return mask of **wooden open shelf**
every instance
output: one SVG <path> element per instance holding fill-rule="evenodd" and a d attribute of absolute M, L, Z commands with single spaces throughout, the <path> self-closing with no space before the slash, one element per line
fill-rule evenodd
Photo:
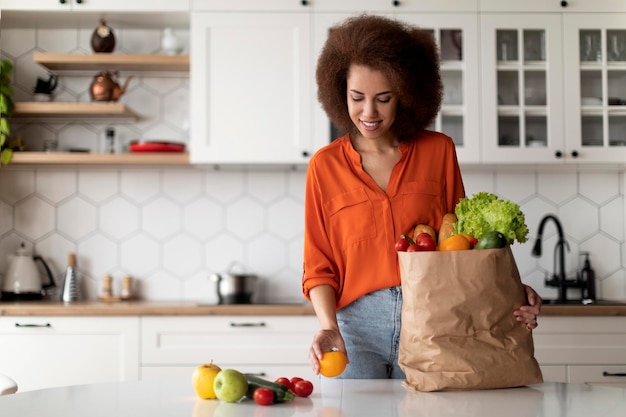
<path fill-rule="evenodd" d="M 26 165 L 30 164 L 45 165 L 162 165 L 185 165 L 189 164 L 189 155 L 186 153 L 167 153 L 163 152 L 153 153 L 133 153 L 105 154 L 73 152 L 14 152 L 10 165 Z"/>
<path fill-rule="evenodd" d="M 17 102 L 12 117 L 16 119 L 53 119 L 59 121 L 65 120 L 74 121 L 77 119 L 85 119 L 97 121 L 107 121 L 130 122 L 138 120 L 139 116 L 123 104 L 118 102 Z"/>
<path fill-rule="evenodd" d="M 170 72 L 183 73 L 189 73 L 190 60 L 189 55 L 138 54 L 94 53 L 90 54 L 34 52 L 33 57 L 34 62 L 54 72 L 89 72 L 105 70 L 115 70 L 132 72 L 155 73 L 166 73 Z"/>

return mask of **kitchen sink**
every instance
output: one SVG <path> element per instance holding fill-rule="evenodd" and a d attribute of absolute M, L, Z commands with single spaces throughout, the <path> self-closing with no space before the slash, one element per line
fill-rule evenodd
<path fill-rule="evenodd" d="M 544 299 L 543 302 L 546 305 L 574 305 L 595 306 L 593 305 L 600 306 L 626 306 L 626 301 L 621 301 L 609 300 L 599 299 L 593 302 L 584 302 L 581 300 L 568 300 L 564 302 L 557 299 Z"/>

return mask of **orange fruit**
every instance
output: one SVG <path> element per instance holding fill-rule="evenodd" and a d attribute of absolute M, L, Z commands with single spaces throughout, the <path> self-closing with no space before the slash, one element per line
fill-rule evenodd
<path fill-rule="evenodd" d="M 461 234 L 459 235 L 464 237 L 469 241 L 470 241 L 474 238 L 473 237 L 467 234 Z"/>
<path fill-rule="evenodd" d="M 320 372 L 323 376 L 331 378 L 340 375 L 344 371 L 346 366 L 348 362 L 347 357 L 344 352 L 338 351 L 328 351 L 322 353 L 322 357 L 319 361 L 320 367 Z"/>
<path fill-rule="evenodd" d="M 462 235 L 452 235 L 442 241 L 439 245 L 439 251 L 449 251 L 466 250 L 470 250 L 470 242 L 467 238 Z"/>

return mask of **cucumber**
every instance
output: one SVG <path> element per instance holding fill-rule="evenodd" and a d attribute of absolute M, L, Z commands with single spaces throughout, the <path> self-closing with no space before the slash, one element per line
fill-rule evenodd
<path fill-rule="evenodd" d="M 486 249 L 503 248 L 506 244 L 506 239 L 503 234 L 497 231 L 489 231 L 482 236 L 475 245 L 474 249 Z"/>
<path fill-rule="evenodd" d="M 288 388 L 284 385 L 275 383 L 252 374 L 244 374 L 245 377 L 248 383 L 248 390 L 246 394 L 246 398 L 253 399 L 253 395 L 255 390 L 262 387 L 271 389 L 274 393 L 274 402 L 279 403 L 293 400 L 295 397 L 294 393 Z"/>

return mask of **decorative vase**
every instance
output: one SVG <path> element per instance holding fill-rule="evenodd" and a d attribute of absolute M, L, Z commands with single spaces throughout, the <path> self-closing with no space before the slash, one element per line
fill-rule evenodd
<path fill-rule="evenodd" d="M 182 43 L 174 34 L 170 27 L 164 29 L 163 36 L 161 40 L 161 48 L 163 53 L 167 55 L 176 55 L 180 53 L 183 49 Z"/>
<path fill-rule="evenodd" d="M 116 40 L 113 31 L 106 23 L 104 19 L 100 19 L 99 25 L 94 31 L 91 38 L 91 46 L 94 52 L 99 53 L 111 53 L 114 49 L 116 44 Z"/>

